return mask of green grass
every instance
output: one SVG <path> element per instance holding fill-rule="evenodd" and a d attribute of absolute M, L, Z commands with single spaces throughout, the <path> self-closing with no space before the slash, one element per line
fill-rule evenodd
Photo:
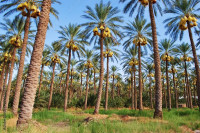
<path fill-rule="evenodd" d="M 114 120 L 106 119 L 92 121 L 87 124 L 86 125 L 83 121 L 86 116 L 77 115 L 73 114 L 74 111 L 65 112 L 61 109 L 52 108 L 50 111 L 46 109 L 40 110 L 33 113 L 33 119 L 37 121 L 48 128 L 48 133 L 58 133 L 56 132 L 63 133 L 104 133 L 128 133 L 133 132 L 137 133 L 148 132 L 179 132 L 183 131 L 179 128 L 184 125 L 188 127 L 193 130 L 200 129 L 200 112 L 196 109 L 189 109 L 185 108 L 176 110 L 177 109 L 172 109 L 171 111 L 163 110 L 163 121 L 156 120 L 152 119 L 154 110 L 148 110 L 138 111 L 126 109 L 122 109 L 120 110 L 114 109 L 106 111 L 102 109 L 99 114 L 105 114 L 109 116 L 109 119 L 113 114 L 122 115 L 127 115 L 135 117 L 144 117 L 138 120 L 134 119 L 129 121 L 122 121 L 118 119 Z M 16 131 L 15 127 L 11 127 L 7 129 L 8 133 L 11 133 Z M 92 114 L 94 109 L 89 109 L 85 111 L 80 111 L 83 112 Z M 3 123 L 2 119 L 0 119 L 0 132 L 2 131 Z M 65 123 L 66 127 L 55 126 L 59 123 Z M 8 119 L 13 117 L 11 113 L 8 113 L 7 115 Z M 34 128 L 30 127 L 26 131 L 29 132 Z M 3 118 L 2 114 L 0 114 L 0 118 Z M 149 120 L 146 120 L 145 116 Z"/>

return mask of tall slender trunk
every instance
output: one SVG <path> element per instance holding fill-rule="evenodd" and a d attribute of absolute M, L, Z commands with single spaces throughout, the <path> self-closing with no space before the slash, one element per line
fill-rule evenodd
<path fill-rule="evenodd" d="M 38 96 L 39 98 L 40 94 L 42 83 L 43 73 L 44 65 L 42 64 L 40 73 L 40 77 L 39 86 L 38 92 Z"/>
<path fill-rule="evenodd" d="M 7 112 L 8 105 L 9 103 L 10 93 L 12 80 L 13 72 L 15 62 L 15 58 L 17 49 L 16 46 L 13 50 L 12 55 L 11 63 L 9 75 L 8 85 L 6 93 L 5 109 Z"/>
<path fill-rule="evenodd" d="M 50 110 L 52 100 L 53 90 L 54 81 L 55 71 L 56 63 L 53 63 L 53 70 L 51 82 L 50 89 L 50 94 L 48 106 L 48 110 Z"/>
<path fill-rule="evenodd" d="M 59 88 L 59 92 L 61 95 L 62 85 L 62 76 L 60 77 L 61 79 L 60 78 Z"/>
<path fill-rule="evenodd" d="M 193 108 L 192 105 L 192 101 L 190 88 L 189 83 L 188 77 L 187 66 L 186 61 L 184 62 L 185 68 L 185 78 L 186 88 L 187 94 L 186 92 L 187 96 L 187 100 L 188 106 L 189 108 Z"/>
<path fill-rule="evenodd" d="M 72 93 L 73 89 L 73 73 L 72 75 L 73 71 L 73 67 L 71 70 L 71 81 L 69 91 L 69 103 L 71 103 L 72 94 L 73 92 Z"/>
<path fill-rule="evenodd" d="M 165 107 L 167 110 L 167 104 L 166 91 L 164 85 L 164 77 L 163 80 L 163 91 L 164 95 L 163 98 L 164 96 Z"/>
<path fill-rule="evenodd" d="M 142 97 L 142 78 L 141 65 L 141 46 L 139 43 L 138 50 L 138 54 L 139 68 L 139 110 L 143 110 L 143 106 Z"/>
<path fill-rule="evenodd" d="M 22 47 L 20 58 L 18 73 L 17 78 L 15 90 L 15 92 L 13 104 L 13 114 L 16 116 L 18 112 L 19 101 L 20 97 L 20 91 L 22 83 L 22 79 L 24 66 L 25 57 L 26 53 L 26 49 L 27 45 L 29 32 L 30 22 L 30 13 L 28 10 L 28 14 L 26 19 L 24 33 L 24 37 Z"/>
<path fill-rule="evenodd" d="M 94 112 L 94 114 L 99 114 L 99 110 L 101 101 L 102 89 L 103 85 L 104 71 L 104 64 L 103 57 L 104 59 L 103 54 L 103 39 L 104 41 L 103 36 L 103 30 L 101 31 L 100 44 L 100 60 L 101 58 L 100 65 L 100 76 L 99 87 L 97 100 Z"/>
<path fill-rule="evenodd" d="M 39 23 L 37 29 L 37 33 L 35 39 L 35 43 L 33 49 L 31 60 L 29 67 L 28 74 L 26 82 L 24 95 L 22 99 L 22 104 L 20 108 L 21 109 L 19 115 L 17 123 L 18 125 L 27 123 L 32 117 L 32 113 L 35 97 L 38 84 L 38 78 L 40 71 L 41 62 L 43 49 L 46 36 L 47 27 L 49 22 L 49 16 L 51 5 L 51 0 L 43 0 L 41 14 L 39 21 Z"/>
<path fill-rule="evenodd" d="M 136 72 L 135 74 L 136 71 L 134 69 L 134 76 L 133 74 L 134 78 L 134 102 L 135 110 L 137 110 L 137 94 L 136 81 Z"/>
<path fill-rule="evenodd" d="M 112 91 L 111 96 L 113 100 L 114 98 L 114 87 L 115 75 L 113 71 L 113 78 L 112 87 Z"/>
<path fill-rule="evenodd" d="M 194 102 L 195 107 L 197 103 L 196 102 L 196 87 L 195 86 L 197 85 L 194 85 L 193 88 Z"/>
<path fill-rule="evenodd" d="M 0 110 L 2 111 L 3 109 L 4 100 L 5 96 L 7 83 L 9 72 L 10 65 L 8 62 L 7 67 L 5 71 L 5 76 L 3 84 L 3 90 L 1 100 Z"/>
<path fill-rule="evenodd" d="M 94 95 L 96 95 L 96 75 L 95 77 L 96 73 L 94 69 Z"/>
<path fill-rule="evenodd" d="M 82 85 L 82 72 L 81 75 L 81 82 L 80 93 L 80 97 L 82 97 L 82 88 L 83 90 Z"/>
<path fill-rule="evenodd" d="M 72 52 L 71 48 L 69 48 L 69 52 L 68 61 L 67 71 L 66 80 L 65 95 L 64 109 L 64 111 L 66 111 L 68 102 L 68 98 L 69 84 L 69 75 L 70 69 L 71 55 L 71 50 Z"/>
<path fill-rule="evenodd" d="M 5 68 L 6 66 L 4 62 L 3 65 L 3 66 L 0 79 L 0 98 L 1 100 L 3 90 L 4 76 L 5 72 Z"/>
<path fill-rule="evenodd" d="M 149 77 L 149 85 L 150 97 L 150 108 L 153 109 L 153 105 L 152 94 L 151 84 L 152 80 L 151 82 L 151 77 Z"/>
<path fill-rule="evenodd" d="M 171 108 L 171 91 L 169 90 L 171 90 L 169 85 L 169 81 L 168 70 L 168 62 L 166 59 L 166 77 L 167 87 L 167 91 L 168 105 L 168 109 L 170 112 Z"/>
<path fill-rule="evenodd" d="M 162 116 L 162 91 L 161 76 L 160 59 L 158 46 L 157 37 L 156 25 L 154 15 L 152 2 L 153 1 L 149 0 L 149 11 L 151 23 L 152 30 L 153 42 L 154 57 L 155 71 L 155 82 L 156 80 L 155 87 L 155 107 L 154 118 L 162 118 L 163 114 Z"/>
<path fill-rule="evenodd" d="M 173 71 L 173 82 L 175 93 L 175 101 L 176 105 L 175 103 L 177 110 L 178 108 L 178 98 L 176 84 L 175 77 L 175 73 Z"/>
<path fill-rule="evenodd" d="M 84 109 L 87 109 L 87 105 L 88 95 L 88 86 L 89 82 L 88 84 L 89 80 L 89 68 L 88 66 L 87 71 L 86 84 L 86 91 L 85 100 Z"/>
<path fill-rule="evenodd" d="M 199 64 L 196 52 L 196 48 L 194 42 L 192 33 L 190 25 L 190 23 L 191 22 L 187 21 L 188 31 L 189 35 L 192 48 L 193 55 L 194 59 L 195 66 L 197 78 L 197 88 L 198 100 L 199 112 L 200 110 L 200 75 Z"/>
<path fill-rule="evenodd" d="M 184 78 L 184 88 L 183 93 L 186 104 L 186 106 L 188 106 L 186 96 L 186 80 Z"/>
<path fill-rule="evenodd" d="M 131 70 L 131 90 L 130 88 L 131 92 L 131 108 L 133 111 L 134 107 L 134 94 L 133 81 L 133 72 Z"/>
<path fill-rule="evenodd" d="M 106 80 L 106 84 L 105 97 L 105 110 L 109 109 L 108 108 L 108 94 L 109 80 L 109 58 L 107 55 L 107 71 Z"/>

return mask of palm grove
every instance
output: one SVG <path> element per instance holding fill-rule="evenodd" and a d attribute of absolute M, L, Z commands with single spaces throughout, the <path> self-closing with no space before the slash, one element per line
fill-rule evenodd
<path fill-rule="evenodd" d="M 56 107 L 64 108 L 64 112 L 70 107 L 80 107 L 85 109 L 89 106 L 95 106 L 94 114 L 98 114 L 101 106 L 106 110 L 110 107 L 127 107 L 143 110 L 145 106 L 155 110 L 153 118 L 162 118 L 162 108 L 165 107 L 170 111 L 172 107 L 177 108 L 180 103 L 186 103 L 187 108 L 192 108 L 197 105 L 200 107 L 200 79 L 199 62 L 197 52 L 198 42 L 195 42 L 193 36 L 195 35 L 199 36 L 199 30 L 197 22 L 200 17 L 197 13 L 200 9 L 198 0 L 169 0 L 165 1 L 147 0 L 120 0 L 119 2 L 124 5 L 123 13 L 129 13 L 131 22 L 124 22 L 123 17 L 119 15 L 120 11 L 117 7 L 113 7 L 110 2 L 104 3 L 101 1 L 92 7 L 87 6 L 82 16 L 88 22 L 81 24 L 69 24 L 58 29 L 59 38 L 50 44 L 44 46 L 47 30 L 52 26 L 51 16 L 58 18 L 58 13 L 54 7 L 54 4 L 61 3 L 56 0 L 45 0 L 41 1 L 31 0 L 12 0 L 14 1 L 3 0 L 1 2 L 0 11 L 5 17 L 4 21 L 0 23 L 1 28 L 6 34 L 1 34 L 0 69 L 1 73 L 0 78 L 0 109 L 6 112 L 8 107 L 12 108 L 13 115 L 18 116 L 18 125 L 27 123 L 32 117 L 32 113 L 34 108 Z M 164 14 L 169 14 L 171 18 L 166 18 L 163 23 L 165 24 L 166 34 L 169 34 L 170 38 L 162 38 L 158 43 L 158 33 L 155 19 L 157 13 Z M 110 62 L 118 62 L 120 59 L 125 76 L 119 73 L 119 66 L 110 66 Z M 184 33 L 188 35 L 188 42 L 184 42 L 177 44 L 176 39 L 182 40 Z M 17 77 L 13 79 L 13 71 L 17 66 Z M 144 17 L 144 12 L 148 12 L 150 23 Z M 8 19 L 7 16 L 18 14 L 13 20 Z M 26 57 L 28 59 L 31 54 L 30 63 L 24 65 Z M 36 20 L 37 29 L 33 29 L 30 25 L 34 25 Z M 118 48 L 121 43 L 124 49 L 121 52 Z M 154 52 L 146 54 L 148 50 Z M 136 16 L 132 15 L 136 12 Z"/>

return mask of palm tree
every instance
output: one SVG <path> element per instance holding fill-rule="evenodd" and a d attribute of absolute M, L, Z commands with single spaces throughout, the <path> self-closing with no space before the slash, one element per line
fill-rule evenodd
<path fill-rule="evenodd" d="M 108 106 L 108 98 L 109 82 L 109 60 L 110 58 L 112 62 L 114 62 L 114 58 L 117 62 L 119 58 L 119 50 L 115 48 L 117 45 L 115 45 L 111 42 L 113 41 L 109 39 L 105 39 L 104 42 L 104 50 L 103 54 L 104 56 L 107 60 L 107 67 L 106 80 L 105 95 L 105 110 L 107 110 Z M 94 48 L 98 50 L 101 48 L 98 46 L 96 47 Z"/>
<path fill-rule="evenodd" d="M 24 18 L 25 16 L 26 18 L 24 26 L 24 33 L 22 47 L 20 58 L 19 67 L 18 72 L 14 98 L 13 105 L 13 111 L 14 115 L 17 115 L 18 107 L 19 104 L 20 90 L 22 82 L 22 78 L 24 65 L 25 57 L 27 49 L 27 45 L 30 31 L 29 31 L 31 23 L 31 18 L 35 19 L 40 16 L 40 10 L 38 9 L 42 6 L 42 2 L 41 1 L 25 0 L 27 1 L 22 0 L 14 1 L 8 1 L 6 0 L 1 2 L 4 4 L 0 6 L 0 11 L 1 11 L 5 12 L 4 16 L 8 16 L 14 13 L 15 12 L 20 11 L 20 12 Z M 53 8 L 51 8 L 51 13 L 57 18 L 58 18 L 57 14 L 59 13 Z M 61 3 L 56 0 L 53 0 L 52 3 Z M 49 23 L 50 23 L 51 26 L 51 20 Z M 20 14 L 16 16 L 18 17 Z M 38 6 L 39 8 L 37 8 Z"/>
<path fill-rule="evenodd" d="M 126 14 L 129 10 L 131 16 L 134 12 L 135 11 L 137 11 L 138 15 L 141 16 L 144 14 L 145 9 L 146 5 L 149 5 L 149 14 L 151 23 L 153 40 L 154 59 L 155 69 L 155 82 L 156 80 L 155 89 L 155 107 L 154 118 L 162 118 L 162 89 L 161 76 L 160 59 L 158 46 L 157 37 L 156 25 L 155 21 L 154 14 L 157 14 L 157 9 L 161 14 L 161 8 L 159 3 L 154 0 L 155 1 L 149 0 L 145 2 L 147 3 L 141 3 L 139 4 L 137 3 L 142 1 L 134 0 L 129 0 L 129 1 L 126 6 L 125 5 L 124 11 Z M 161 0 L 165 3 L 169 3 L 169 0 L 164 0 L 166 1 Z M 124 2 L 128 0 L 120 0 L 120 2 Z M 153 5 L 154 3 L 154 7 Z M 139 10 L 136 10 L 137 9 Z"/>
<path fill-rule="evenodd" d="M 67 70 L 66 79 L 65 96 L 64 111 L 66 111 L 67 107 L 68 100 L 68 96 L 69 80 L 70 65 L 71 61 L 71 56 L 77 54 L 79 58 L 81 56 L 79 55 L 84 55 L 84 45 L 88 43 L 82 39 L 82 35 L 81 31 L 80 26 L 79 26 L 75 24 L 69 24 L 69 25 L 64 27 L 60 26 L 60 28 L 61 30 L 57 32 L 60 34 L 60 37 L 59 37 L 62 44 L 62 50 L 63 54 L 67 49 L 68 57 Z"/>
<path fill-rule="evenodd" d="M 83 16 L 84 17 L 90 21 L 84 24 L 81 25 L 86 26 L 86 30 L 85 32 L 86 34 L 87 32 L 86 37 L 89 37 L 91 34 L 93 28 L 94 28 L 93 33 L 94 31 L 94 36 L 93 36 L 91 41 L 95 39 L 95 43 L 99 43 L 100 47 L 100 77 L 98 95 L 97 100 L 94 112 L 94 114 L 98 114 L 101 100 L 102 91 L 104 74 L 103 47 L 105 37 L 112 38 L 116 44 L 117 43 L 118 43 L 114 37 L 115 34 L 117 37 L 121 37 L 121 35 L 119 31 L 119 27 L 121 27 L 116 23 L 121 23 L 122 21 L 122 17 L 116 15 L 120 12 L 117 7 L 114 8 L 112 7 L 110 2 L 109 2 L 106 4 L 102 3 L 104 2 L 102 0 L 100 3 L 95 5 L 95 9 L 94 11 L 91 7 L 87 6 L 87 10 Z M 98 28 L 100 29 L 100 33 L 98 32 Z M 99 39 L 99 41 L 96 40 Z"/>
<path fill-rule="evenodd" d="M 128 24 L 124 27 L 125 31 L 125 33 L 128 37 L 128 38 L 123 45 L 124 45 L 125 50 L 131 43 L 132 41 L 137 47 L 138 45 L 138 52 L 139 70 L 139 110 L 141 110 L 143 109 L 142 94 L 142 78 L 141 61 L 141 46 L 145 46 L 147 43 L 151 43 L 152 42 L 150 38 L 151 38 L 151 28 L 150 23 L 146 23 L 148 22 L 143 18 L 136 17 L 134 21 Z"/>
<path fill-rule="evenodd" d="M 42 83 L 43 74 L 44 66 L 46 66 L 50 65 L 50 61 L 49 63 L 48 60 L 47 56 L 49 55 L 50 51 L 48 50 L 44 50 L 42 56 L 43 56 L 42 59 L 42 63 L 40 73 L 40 78 L 38 92 L 38 96 L 39 98 L 40 94 Z"/>
<path fill-rule="evenodd" d="M 94 85 L 94 94 L 95 96 L 97 91 L 96 90 L 96 74 L 99 73 L 99 64 L 100 66 L 98 59 L 98 57 L 93 57 L 92 61 L 93 67 L 93 71 L 92 71 L 94 75 L 93 77 L 95 77 L 93 79 L 94 83 L 93 81 Z"/>
<path fill-rule="evenodd" d="M 111 76 L 112 80 L 112 85 L 111 96 L 113 100 L 114 98 L 114 89 L 115 81 L 116 77 L 117 77 L 115 73 L 117 70 L 117 66 L 113 66 L 115 65 L 111 66 L 111 70 L 112 72 Z"/>
<path fill-rule="evenodd" d="M 174 51 L 178 54 L 178 55 L 183 56 L 179 59 L 184 62 L 184 75 L 182 76 L 185 76 L 186 89 L 187 93 L 185 94 L 189 95 L 187 97 L 187 103 L 188 107 L 193 108 L 192 106 L 192 102 L 191 91 L 189 85 L 188 73 L 187 66 L 187 62 L 189 62 L 193 59 L 190 57 L 188 57 L 188 53 L 189 54 L 192 52 L 190 47 L 188 43 L 183 43 L 177 47 Z"/>
<path fill-rule="evenodd" d="M 86 50 L 85 53 L 85 58 L 82 62 L 81 60 L 81 64 L 84 64 L 86 71 L 86 91 L 85 100 L 84 109 L 87 109 L 87 105 L 88 95 L 88 91 L 89 81 L 90 69 L 93 68 L 94 65 L 92 63 L 93 51 L 91 50 Z"/>
<path fill-rule="evenodd" d="M 53 68 L 51 80 L 50 89 L 50 96 L 48 106 L 48 110 L 50 110 L 52 100 L 53 90 L 54 81 L 55 73 L 56 64 L 60 64 L 62 62 L 62 58 L 60 53 L 60 49 L 58 45 L 59 45 L 58 42 L 54 42 L 50 45 L 52 46 L 48 46 L 47 44 L 47 48 L 49 52 L 49 53 L 47 57 L 49 60 L 50 58 L 49 62 L 51 62 L 51 67 Z"/>
<path fill-rule="evenodd" d="M 123 65 L 124 63 L 123 67 L 124 69 L 128 69 L 131 74 L 131 90 L 132 94 L 131 92 L 132 101 L 131 108 L 134 109 L 134 107 L 136 111 L 137 107 L 137 95 L 136 80 L 136 65 L 138 65 L 138 61 L 137 61 L 136 57 L 138 53 L 138 52 L 135 46 L 133 46 L 126 50 L 126 53 L 123 53 L 122 58 L 123 63 L 122 61 Z M 134 79 L 134 84 L 133 82 Z"/>
<path fill-rule="evenodd" d="M 29 67 L 28 74 L 26 82 L 24 96 L 23 94 L 22 104 L 20 108 L 20 111 L 17 123 L 18 125 L 27 123 L 32 117 L 32 112 L 35 98 L 37 86 L 38 86 L 38 77 L 39 75 L 41 62 L 43 49 L 46 36 L 46 33 L 49 20 L 49 16 L 51 5 L 51 0 L 43 0 L 42 5 L 41 15 L 40 18 L 37 30 L 36 39 L 35 37 L 35 42 L 30 63 Z"/>
<path fill-rule="evenodd" d="M 83 77 L 85 77 L 84 70 L 85 66 L 84 68 L 84 64 L 80 64 L 82 65 L 78 65 L 77 67 L 78 73 L 79 71 L 80 81 L 80 95 L 78 96 L 82 97 L 82 93 L 83 87 L 82 89 L 83 83 Z"/>
<path fill-rule="evenodd" d="M 198 13 L 198 12 L 200 9 L 198 5 L 199 5 L 200 1 L 198 0 L 184 0 L 180 1 L 172 0 L 170 5 L 165 11 L 165 13 L 170 14 L 175 16 L 170 18 L 169 18 L 164 21 L 166 23 L 166 27 L 169 29 L 165 32 L 168 33 L 169 33 L 172 38 L 176 40 L 179 36 L 180 41 L 181 40 L 183 39 L 184 31 L 188 29 L 188 32 L 192 49 L 192 51 L 194 59 L 195 66 L 197 78 L 197 85 L 198 97 L 198 101 L 199 111 L 200 109 L 200 74 L 198 58 L 196 53 L 196 49 L 195 44 L 193 39 L 192 28 L 192 27 L 197 26 L 197 22 L 196 24 L 197 19 L 195 19 L 200 17 Z"/>
<path fill-rule="evenodd" d="M 164 39 L 160 41 L 159 50 L 160 48 L 161 54 L 161 59 L 165 62 L 166 72 L 166 78 L 167 86 L 168 102 L 168 109 L 170 112 L 171 108 L 171 97 L 170 88 L 169 81 L 168 70 L 168 66 L 171 60 L 173 60 L 173 57 L 169 55 L 172 54 L 174 47 L 175 49 L 175 44 L 174 44 L 175 42 L 170 40 Z"/>
<path fill-rule="evenodd" d="M 17 51 L 17 49 L 21 47 L 22 43 L 22 39 L 21 38 L 24 27 L 25 24 L 23 19 L 21 18 L 16 17 L 13 21 L 9 20 L 10 19 L 5 19 L 5 23 L 0 23 L 2 27 L 1 28 L 5 30 L 7 35 L 11 37 L 7 38 L 10 39 L 9 42 L 10 46 L 9 48 L 12 53 L 12 57 L 10 67 L 9 77 L 7 90 L 6 95 L 5 111 L 6 109 L 7 111 L 10 96 L 10 92 L 12 80 L 13 71 L 15 62 L 15 58 Z"/>

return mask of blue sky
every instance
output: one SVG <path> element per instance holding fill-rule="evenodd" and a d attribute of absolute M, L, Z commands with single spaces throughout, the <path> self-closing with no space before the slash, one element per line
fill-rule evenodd
<path fill-rule="evenodd" d="M 58 40 L 58 36 L 57 30 L 59 30 L 59 26 L 64 26 L 69 24 L 70 23 L 80 24 L 85 22 L 88 21 L 84 18 L 80 16 L 83 15 L 87 5 L 88 5 L 93 8 L 95 4 L 100 2 L 100 0 L 60 0 L 62 4 L 60 5 L 52 5 L 58 10 L 59 14 L 59 20 L 57 20 L 53 17 L 51 15 L 51 17 L 53 24 L 53 28 L 50 28 L 47 32 L 46 40 L 45 44 L 49 45 L 50 44 L 54 41 Z M 159 31 L 158 41 L 165 38 L 169 38 L 169 36 L 166 36 L 165 33 L 166 30 L 163 23 L 164 19 L 168 18 L 170 16 L 165 14 L 162 16 L 158 15 L 156 18 L 157 30 L 158 33 Z M 133 20 L 135 16 L 129 17 L 128 14 L 124 14 L 122 11 L 125 4 L 121 3 L 119 3 L 119 0 L 112 0 L 111 3 L 113 7 L 118 7 L 121 11 L 120 15 L 124 17 L 124 23 L 121 25 L 125 25 L 128 22 Z M 187 31 L 186 32 L 183 41 L 189 43 L 189 39 Z M 145 20 L 146 18 L 150 23 L 149 19 L 148 8 L 146 8 L 145 16 Z M 114 64 L 118 66 L 121 68 L 120 62 L 114 62 L 116 63 L 111 63 L 110 66 Z M 0 21 L 2 22 L 3 17 L 1 13 L 0 16 Z M 196 43 L 197 36 L 194 35 L 194 39 Z M 119 49 L 123 52 L 122 46 L 119 46 Z M 105 3 L 106 3 L 110 0 L 103 0 L 104 2 Z M 93 47 L 93 45 L 88 48 L 90 49 L 94 48 Z M 177 45 L 178 44 L 181 42 L 177 41 Z M 123 42 L 124 41 L 120 42 L 123 43 Z M 122 72 L 122 70 L 119 71 Z"/>

